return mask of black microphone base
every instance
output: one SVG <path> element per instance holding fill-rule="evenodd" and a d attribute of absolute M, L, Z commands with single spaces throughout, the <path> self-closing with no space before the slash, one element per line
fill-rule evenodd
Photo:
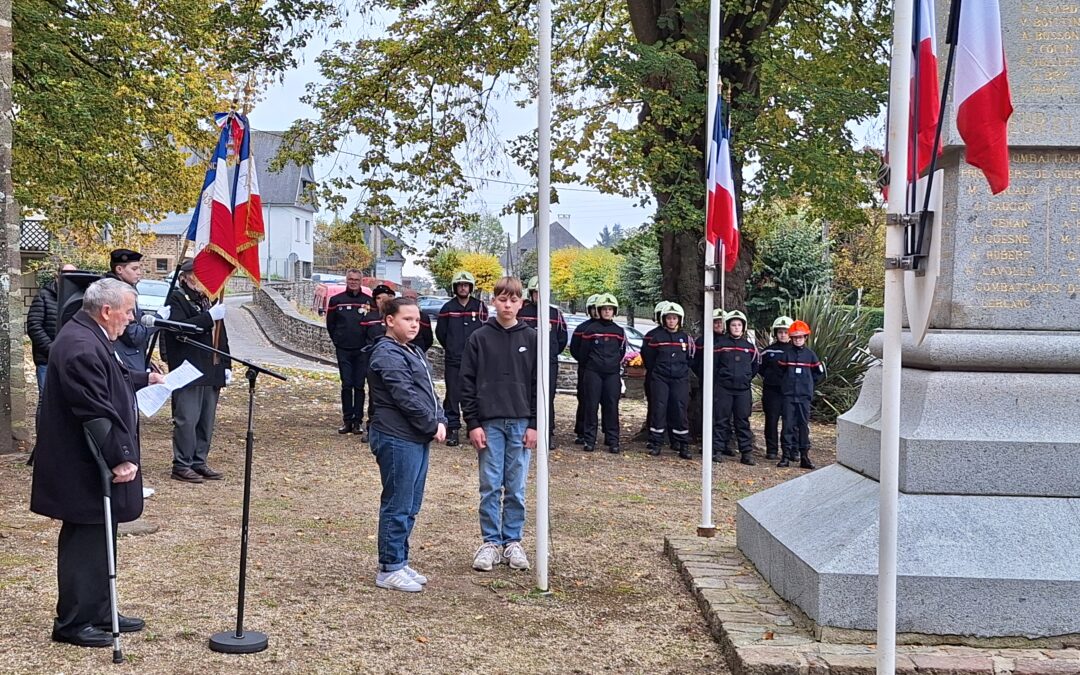
<path fill-rule="evenodd" d="M 226 631 L 213 634 L 209 640 L 209 648 L 215 652 L 231 654 L 247 654 L 260 652 L 268 649 L 268 635 L 255 631 L 245 631 L 241 637 L 237 637 L 235 631 Z"/>

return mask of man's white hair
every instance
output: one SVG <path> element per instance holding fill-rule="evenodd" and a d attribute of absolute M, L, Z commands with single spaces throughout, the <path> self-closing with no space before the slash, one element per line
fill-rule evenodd
<path fill-rule="evenodd" d="M 84 293 L 82 304 L 82 310 L 93 316 L 98 316 L 105 305 L 118 309 L 123 303 L 125 295 L 137 296 L 137 290 L 132 286 L 118 279 L 104 278 L 91 284 Z"/>

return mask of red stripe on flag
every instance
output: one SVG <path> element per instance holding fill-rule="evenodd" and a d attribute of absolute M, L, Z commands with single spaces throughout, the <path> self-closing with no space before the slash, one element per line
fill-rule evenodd
<path fill-rule="evenodd" d="M 930 166 L 940 107 L 940 95 L 938 85 L 938 63 L 931 40 L 927 38 L 920 42 L 918 51 L 919 67 L 919 82 L 913 80 L 912 115 L 912 125 L 914 121 L 914 87 L 918 88 L 918 127 L 917 134 L 918 172 L 919 176 Z M 913 158 L 909 148 L 908 170 L 909 178 L 913 180 L 915 175 Z"/>
<path fill-rule="evenodd" d="M 994 195 L 1009 188 L 1009 161 L 1007 131 L 1007 122 L 1013 111 L 1006 69 L 999 74 L 973 93 L 960 104 L 957 114 L 957 128 L 966 145 L 965 158 L 968 163 L 982 170 Z"/>

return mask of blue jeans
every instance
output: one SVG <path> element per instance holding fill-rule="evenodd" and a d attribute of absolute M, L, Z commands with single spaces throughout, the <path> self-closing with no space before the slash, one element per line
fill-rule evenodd
<path fill-rule="evenodd" d="M 428 466 L 429 444 L 416 443 L 387 434 L 373 427 L 369 432 L 369 442 L 379 467 L 383 486 L 380 505 L 378 535 L 378 558 L 381 572 L 392 572 L 404 568 L 409 563 L 409 538 L 422 503 Z"/>
<path fill-rule="evenodd" d="M 482 425 L 487 437 L 487 447 L 478 453 L 480 502 L 479 518 L 483 541 L 501 546 L 521 541 L 525 517 L 525 489 L 531 453 L 524 446 L 524 438 L 528 423 L 528 419 L 497 418 L 484 421 Z"/>
<path fill-rule="evenodd" d="M 36 365 L 35 368 L 39 401 L 43 393 L 46 379 L 47 365 Z"/>

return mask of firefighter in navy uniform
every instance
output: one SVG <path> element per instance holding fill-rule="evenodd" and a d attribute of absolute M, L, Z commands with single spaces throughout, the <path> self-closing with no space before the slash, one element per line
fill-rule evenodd
<path fill-rule="evenodd" d="M 549 375 L 550 379 L 549 402 L 549 427 L 552 437 L 551 447 L 554 448 L 554 409 L 555 393 L 559 367 L 558 357 L 566 347 L 568 343 L 567 324 L 561 311 L 552 305 L 549 309 L 550 333 L 549 337 L 550 347 L 550 362 Z M 529 281 L 526 290 L 526 299 L 518 313 L 517 318 L 531 328 L 538 329 L 537 320 L 539 312 L 539 297 L 538 277 L 534 276 Z"/>
<path fill-rule="evenodd" d="M 783 354 L 776 363 L 782 369 L 783 421 L 782 449 L 785 456 L 778 466 L 788 466 L 798 455 L 801 469 L 815 469 L 809 457 L 810 444 L 809 435 L 810 406 L 816 384 L 825 377 L 825 366 L 813 351 L 806 344 L 811 331 L 807 323 L 796 319 L 787 330 L 791 340 L 785 348 Z"/>
<path fill-rule="evenodd" d="M 584 445 L 584 397 L 582 387 L 583 379 L 579 370 L 576 380 L 576 397 L 577 403 L 576 407 L 574 432 L 576 445 Z M 598 294 L 593 294 L 586 300 L 586 312 L 589 318 L 576 328 L 571 339 L 571 355 L 574 356 L 574 336 L 580 345 L 580 334 L 588 329 L 590 323 L 597 318 L 595 304 Z"/>
<path fill-rule="evenodd" d="M 373 307 L 373 299 L 363 292 L 361 282 L 362 276 L 358 270 L 349 270 L 346 274 L 346 290 L 329 298 L 326 316 L 326 326 L 335 348 L 341 381 L 341 394 L 343 425 L 337 432 L 342 434 L 363 432 L 364 391 L 367 360 L 362 350 L 366 345 L 366 328 L 362 323 Z"/>
<path fill-rule="evenodd" d="M 779 431 L 783 408 L 782 379 L 783 373 L 777 362 L 784 352 L 785 347 L 790 341 L 788 329 L 794 321 L 790 317 L 781 316 L 774 321 L 771 327 L 773 342 L 766 348 L 761 351 L 762 362 L 759 372 L 762 378 L 762 405 L 764 416 L 764 432 L 766 447 L 766 459 L 776 459 L 779 454 Z"/>
<path fill-rule="evenodd" d="M 604 439 L 610 453 L 620 453 L 619 424 L 619 399 L 621 395 L 621 368 L 626 349 L 625 331 L 613 321 L 619 303 L 612 294 L 605 293 L 597 296 L 596 305 L 599 318 L 591 322 L 586 330 L 575 333 L 571 346 L 571 352 L 579 364 L 579 376 L 582 380 L 582 391 L 584 400 L 583 427 L 584 451 L 590 452 L 594 451 L 598 433 L 597 406 L 601 410 Z"/>
<path fill-rule="evenodd" d="M 736 310 L 726 314 L 721 310 L 715 310 L 714 318 L 713 455 L 713 461 L 721 461 L 723 452 L 727 447 L 733 425 L 742 464 L 753 465 L 753 437 L 750 426 L 752 402 L 751 383 L 759 370 L 760 357 L 754 345 L 745 335 L 746 317 L 741 311 Z M 703 355 L 697 359 L 696 370 L 700 376 L 703 369 Z"/>
<path fill-rule="evenodd" d="M 678 303 L 668 302 L 658 306 L 661 324 L 646 334 L 642 349 L 642 357 L 646 370 L 646 381 L 649 394 L 648 400 L 649 454 L 657 457 L 660 453 L 667 433 L 671 435 L 673 448 L 677 450 L 681 458 L 690 460 L 689 443 L 689 426 L 687 408 L 689 400 L 689 377 L 696 349 L 693 339 L 683 330 L 684 310 Z"/>
<path fill-rule="evenodd" d="M 364 346 L 361 351 L 361 356 L 363 364 L 363 371 L 366 378 L 372 350 L 376 341 L 385 334 L 386 330 L 384 322 L 384 308 L 389 301 L 393 300 L 396 294 L 394 290 L 385 284 L 381 284 L 372 289 L 372 309 L 367 312 L 361 320 L 362 340 Z M 357 422 L 353 432 L 361 434 L 361 443 L 368 443 L 368 428 L 374 408 L 374 401 L 369 399 L 367 408 L 368 416 L 368 425 Z"/>
<path fill-rule="evenodd" d="M 454 276 L 451 284 L 454 297 L 444 304 L 439 313 L 435 331 L 435 335 L 444 350 L 444 378 L 446 389 L 444 408 L 447 419 L 447 447 L 460 445 L 459 432 L 461 425 L 461 390 L 462 382 L 460 371 L 462 357 L 467 340 L 487 319 L 487 306 L 471 295 L 475 287 L 475 277 L 467 271 L 459 271 Z"/>

